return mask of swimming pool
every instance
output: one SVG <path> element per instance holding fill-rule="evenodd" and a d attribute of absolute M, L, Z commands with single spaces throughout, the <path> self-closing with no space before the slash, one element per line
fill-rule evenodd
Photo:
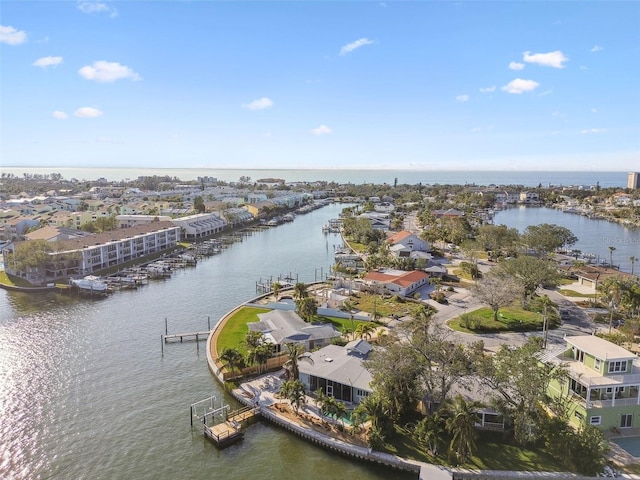
<path fill-rule="evenodd" d="M 631 455 L 637 458 L 640 458 L 640 436 L 633 437 L 617 438 L 614 440 L 610 440 L 615 443 L 626 451 Z"/>

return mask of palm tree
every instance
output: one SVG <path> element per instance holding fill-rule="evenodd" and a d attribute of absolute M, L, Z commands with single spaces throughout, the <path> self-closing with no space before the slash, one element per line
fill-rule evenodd
<path fill-rule="evenodd" d="M 293 293 L 294 295 L 294 299 L 300 300 L 304 298 L 308 297 L 307 286 L 304 282 L 299 282 L 295 284 Z"/>
<path fill-rule="evenodd" d="M 470 458 L 476 447 L 477 432 L 474 427 L 476 411 L 480 404 L 474 401 L 467 402 L 460 394 L 442 407 L 442 414 L 446 419 L 445 424 L 447 430 L 451 436 L 451 441 L 449 447 L 449 453 L 457 459 L 464 462 Z"/>
<path fill-rule="evenodd" d="M 304 384 L 298 380 L 292 381 L 286 381 L 282 384 L 279 393 L 288 400 L 289 400 L 296 414 L 298 414 L 299 407 L 306 402 L 305 389 Z"/>
<path fill-rule="evenodd" d="M 616 249 L 617 248 L 613 246 L 609 246 L 610 256 L 610 267 L 613 268 L 613 253 Z"/>
<path fill-rule="evenodd" d="M 299 375 L 298 360 L 301 354 L 304 353 L 304 345 L 297 343 L 286 343 L 288 359 L 284 366 L 288 373 L 288 379 L 294 381 L 299 379 Z"/>
<path fill-rule="evenodd" d="M 547 295 L 543 295 L 540 299 L 540 303 L 543 308 L 543 333 L 542 331 L 543 338 L 542 347 L 546 349 L 547 341 L 547 336 L 549 327 L 548 314 L 548 308 L 554 304 Z"/>
<path fill-rule="evenodd" d="M 444 435 L 446 431 L 445 419 L 437 412 L 434 413 L 423 418 L 416 426 L 415 434 L 418 440 L 426 445 L 432 455 L 437 455 L 440 447 L 442 444 Z"/>
<path fill-rule="evenodd" d="M 342 310 L 349 313 L 349 317 L 351 322 L 351 332 L 354 332 L 354 316 L 353 311 L 355 307 L 355 303 L 349 300 L 345 300 L 342 305 L 341 310 Z"/>
<path fill-rule="evenodd" d="M 378 395 L 369 395 L 362 400 L 354 410 L 355 415 L 365 416 L 370 419 L 373 428 L 379 428 L 382 420 L 384 419 L 388 411 L 384 400 Z"/>
<path fill-rule="evenodd" d="M 240 368 L 244 363 L 244 357 L 241 352 L 234 348 L 227 347 L 223 351 L 218 360 L 222 362 L 225 366 L 225 367 L 229 369 L 232 374 L 236 368 Z"/>
<path fill-rule="evenodd" d="M 365 323 L 359 323 L 355 330 L 354 334 L 361 339 L 371 340 L 372 334 L 376 331 L 376 326 L 371 323 Z"/>
<path fill-rule="evenodd" d="M 275 281 L 277 282 L 273 282 L 271 286 L 272 287 L 272 291 L 275 297 L 275 300 L 278 301 L 278 295 L 282 288 L 282 286 L 279 282 Z"/>
<path fill-rule="evenodd" d="M 340 421 L 341 426 L 344 428 L 344 421 L 345 417 L 348 412 L 348 411 L 347 407 L 345 403 L 340 401 L 334 401 L 333 413 L 336 419 Z"/>

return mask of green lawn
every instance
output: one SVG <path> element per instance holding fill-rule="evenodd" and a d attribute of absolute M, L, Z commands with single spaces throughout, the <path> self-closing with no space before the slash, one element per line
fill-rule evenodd
<path fill-rule="evenodd" d="M 24 287 L 34 287 L 31 283 L 26 280 L 19 277 L 11 276 L 7 275 L 6 271 L 0 271 L 0 283 L 11 286 Z"/>
<path fill-rule="evenodd" d="M 540 313 L 528 311 L 516 308 L 501 308 L 498 313 L 499 314 L 498 321 L 493 321 L 493 311 L 488 307 L 484 307 L 462 315 L 448 322 L 448 325 L 455 330 L 466 333 L 482 333 L 516 331 L 529 331 L 542 329 L 543 323 L 542 315 Z M 557 326 L 552 321 L 550 328 Z M 466 323 L 463 318 L 468 318 Z"/>
<path fill-rule="evenodd" d="M 351 300 L 354 304 L 355 308 L 365 312 L 372 313 L 375 311 L 383 317 L 389 317 L 395 314 L 399 316 L 409 315 L 416 307 L 415 303 L 400 301 L 394 297 L 386 298 L 380 295 L 376 295 L 367 293 L 359 293 L 358 295 L 351 298 Z"/>
<path fill-rule="evenodd" d="M 527 448 L 515 445 L 504 441 L 502 432 L 479 432 L 479 437 L 476 442 L 477 450 L 469 462 L 457 466 L 462 468 L 492 470 L 554 471 L 565 471 L 566 467 L 562 466 L 558 461 L 542 449 L 538 448 Z M 409 429 L 396 427 L 394 437 L 388 439 L 384 451 L 407 458 L 439 465 L 449 465 L 445 452 L 438 456 L 434 456 L 427 452 L 425 447 L 420 445 L 413 437 Z"/>
<path fill-rule="evenodd" d="M 247 324 L 259 321 L 258 314 L 269 312 L 271 309 L 266 309 L 250 307 L 243 307 L 233 314 L 227 321 L 220 333 L 217 340 L 216 348 L 219 355 L 226 348 L 237 348 L 244 356 L 247 352 L 244 344 L 244 340 L 248 330 Z"/>
<path fill-rule="evenodd" d="M 318 316 L 315 321 L 323 323 L 330 323 L 334 325 L 340 332 L 344 332 L 346 329 L 350 330 L 354 330 L 359 324 L 366 323 L 371 323 L 368 321 L 356 320 L 355 318 L 353 321 L 353 328 L 352 326 L 352 322 L 349 318 L 345 318 L 324 316 Z"/>
<path fill-rule="evenodd" d="M 558 291 L 561 295 L 571 297 L 595 298 L 595 294 L 586 294 L 578 292 L 573 290 L 567 289 L 558 289 Z"/>

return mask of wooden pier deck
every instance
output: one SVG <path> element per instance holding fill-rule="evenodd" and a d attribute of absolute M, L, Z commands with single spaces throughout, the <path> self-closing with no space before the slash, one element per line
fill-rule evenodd
<path fill-rule="evenodd" d="M 201 331 L 199 332 L 192 332 L 172 334 L 166 334 L 162 335 L 162 339 L 164 343 L 168 343 L 170 341 L 178 341 L 183 342 L 183 340 L 192 340 L 198 341 L 207 339 L 211 331 Z"/>
<path fill-rule="evenodd" d="M 243 429 L 243 423 L 255 417 L 259 412 L 259 407 L 245 407 L 230 413 L 227 420 L 218 424 L 210 426 L 204 424 L 204 432 L 205 436 L 213 441 L 218 448 L 224 448 L 243 438 L 244 434 Z"/>

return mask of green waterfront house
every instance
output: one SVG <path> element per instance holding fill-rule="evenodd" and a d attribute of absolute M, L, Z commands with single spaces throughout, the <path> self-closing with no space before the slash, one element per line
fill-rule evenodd
<path fill-rule="evenodd" d="M 602 430 L 640 428 L 640 362 L 634 354 L 621 347 L 594 335 L 564 337 L 568 345 L 559 349 L 548 351 L 542 360 L 566 365 L 568 376 L 562 381 L 552 381 L 549 387 L 549 396 L 561 400 L 568 408 L 570 420 L 574 425 L 589 424 L 597 426 Z"/>

